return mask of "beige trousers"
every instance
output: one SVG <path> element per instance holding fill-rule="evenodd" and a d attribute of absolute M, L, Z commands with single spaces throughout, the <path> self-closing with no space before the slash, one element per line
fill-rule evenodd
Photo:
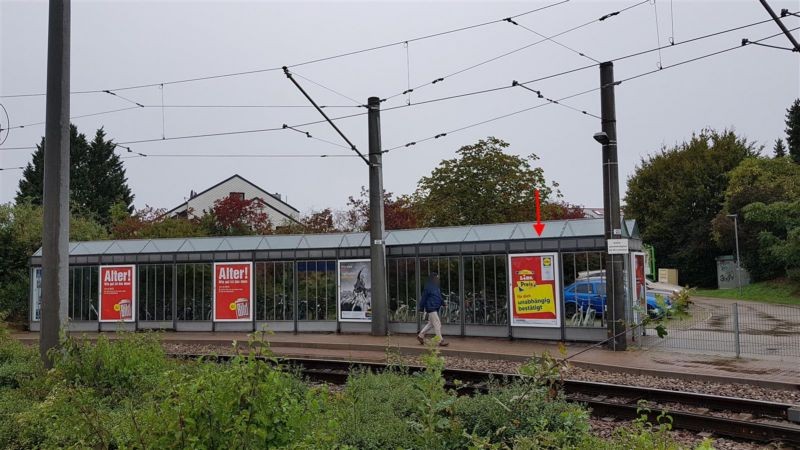
<path fill-rule="evenodd" d="M 438 312 L 428 312 L 427 317 L 428 321 L 419 334 L 420 337 L 424 338 L 426 333 L 433 328 L 434 333 L 440 340 L 442 339 L 441 330 L 441 322 L 439 317 Z"/>

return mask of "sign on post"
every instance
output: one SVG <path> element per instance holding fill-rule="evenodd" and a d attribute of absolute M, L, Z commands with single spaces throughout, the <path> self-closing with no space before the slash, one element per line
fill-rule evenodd
<path fill-rule="evenodd" d="M 539 327 L 559 327 L 560 323 L 561 306 L 558 286 L 560 273 L 558 266 L 557 253 L 541 253 L 537 254 L 522 254 L 509 256 L 510 279 L 509 291 L 511 326 Z"/>
<path fill-rule="evenodd" d="M 252 320 L 252 262 L 237 262 L 233 263 L 214 263 L 214 286 L 213 297 L 214 309 L 213 320 L 217 322 L 243 322 Z"/>
<path fill-rule="evenodd" d="M 111 266 L 100 266 L 99 287 L 99 300 L 100 322 L 133 322 L 136 308 L 135 302 L 136 296 L 136 269 L 134 265 L 113 265 Z"/>
<path fill-rule="evenodd" d="M 629 239 L 608 239 L 607 244 L 608 254 L 612 255 L 623 254 L 629 254 Z"/>

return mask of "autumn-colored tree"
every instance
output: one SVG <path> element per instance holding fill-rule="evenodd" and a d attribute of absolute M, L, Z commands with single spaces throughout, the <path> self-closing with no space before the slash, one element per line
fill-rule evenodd
<path fill-rule="evenodd" d="M 211 235 L 216 236 L 248 235 L 259 234 L 270 234 L 273 230 L 273 226 L 268 216 L 264 210 L 264 202 L 257 198 L 251 199 L 245 199 L 232 195 L 222 199 L 216 200 L 212 208 L 200 219 Z"/>
<path fill-rule="evenodd" d="M 313 211 L 299 219 L 299 223 L 295 223 L 285 224 L 276 228 L 274 234 L 281 234 L 330 233 L 341 231 L 337 226 L 337 214 L 330 207 L 319 211 Z"/>
<path fill-rule="evenodd" d="M 386 230 L 408 229 L 418 227 L 418 222 L 417 216 L 412 199 L 405 195 L 395 197 L 393 193 L 384 191 L 384 224 Z M 369 192 L 363 185 L 358 197 L 350 196 L 347 203 L 349 209 L 345 213 L 345 219 L 346 227 L 351 230 L 369 230 L 370 223 L 369 218 Z"/>
<path fill-rule="evenodd" d="M 541 207 L 541 212 L 542 220 L 558 220 L 581 219 L 585 218 L 583 207 L 569 203 L 560 199 L 559 201 L 545 203 Z"/>
<path fill-rule="evenodd" d="M 197 219 L 191 219 L 180 217 L 171 217 L 167 215 L 165 209 L 158 209 L 146 206 L 129 215 L 124 205 L 119 204 L 112 207 L 111 215 L 112 219 L 111 228 L 111 236 L 116 239 L 141 239 L 193 237 L 206 236 L 208 233 Z"/>

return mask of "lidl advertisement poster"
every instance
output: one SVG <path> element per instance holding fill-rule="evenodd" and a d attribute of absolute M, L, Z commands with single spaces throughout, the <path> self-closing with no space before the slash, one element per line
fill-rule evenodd
<path fill-rule="evenodd" d="M 134 265 L 100 266 L 99 287 L 100 322 L 134 322 L 136 291 L 136 270 Z"/>
<path fill-rule="evenodd" d="M 540 254 L 509 255 L 510 278 L 511 326 L 546 327 L 560 327 L 560 298 L 558 286 L 559 272 L 556 253 L 538 253 Z"/>
<path fill-rule="evenodd" d="M 252 262 L 235 262 L 233 263 L 214 263 L 214 321 L 224 322 L 247 321 L 252 321 Z"/>

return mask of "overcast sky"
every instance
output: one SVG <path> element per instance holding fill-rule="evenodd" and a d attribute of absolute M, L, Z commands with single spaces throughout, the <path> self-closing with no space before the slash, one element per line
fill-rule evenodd
<path fill-rule="evenodd" d="M 106 89 L 282 66 L 511 16 L 552 2 L 316 2 L 94 2 L 72 1 L 72 91 Z M 771 149 L 775 139 L 783 136 L 785 110 L 800 93 L 800 56 L 791 52 L 756 46 L 749 46 L 622 83 L 616 93 L 621 180 L 626 180 L 643 156 L 684 140 L 703 128 L 731 129 Z M 318 120 L 321 116 L 311 108 L 160 108 L 181 105 L 309 105 L 280 70 L 202 81 L 119 91 L 124 96 L 148 107 L 73 120 L 89 136 L 100 126 L 117 142 L 222 132 L 278 127 Z M 567 201 L 588 206 L 602 206 L 600 149 L 591 136 L 601 128 L 598 119 L 552 104 L 388 153 L 384 160 L 385 189 L 397 193 L 412 193 L 418 180 L 460 147 L 492 135 L 512 143 L 509 152 L 522 155 L 536 154 L 547 178 L 558 182 Z M 237 172 L 268 191 L 282 193 L 299 211 L 341 206 L 369 180 L 366 166 L 356 158 L 127 158 L 124 163 L 137 206 L 175 207 L 193 190 L 200 191 Z M 387 97 L 419 85 L 541 39 L 534 32 L 503 22 L 452 34 L 294 68 L 296 73 L 363 103 L 370 96 Z M 709 33 L 769 18 L 757 0 L 703 1 L 656 0 L 559 37 L 558 42 L 598 60 L 604 60 Z M 542 103 L 533 93 L 516 88 L 383 112 L 381 117 L 383 148 L 404 144 Z M 0 5 L 0 95 L 44 92 L 46 80 L 47 2 L 1 0 Z M 544 42 L 413 92 L 410 101 L 415 102 L 526 81 L 593 63 L 588 59 L 551 42 Z M 147 154 L 345 154 L 349 151 L 288 130 L 135 144 L 130 149 Z M 675 63 L 780 32 L 771 22 L 615 63 L 616 79 L 626 78 Z M 515 19 L 519 24 L 549 36 L 638 2 L 573 1 Z M 529 85 L 551 98 L 561 98 L 599 86 L 599 69 L 595 67 Z M 10 116 L 11 126 L 44 121 L 45 97 L 0 98 Z M 72 116 L 133 106 L 124 100 L 102 93 L 71 95 Z M 43 124 L 13 129 L 3 147 L 34 146 L 45 132 Z M 367 151 L 367 121 L 365 116 L 337 121 L 344 133 L 362 150 Z M 355 102 L 298 78 L 319 104 L 353 106 Z M 21 171 L 0 171 L 0 202 L 13 201 Z M 23 166 L 29 161 L 31 150 L 0 150 L 0 168 Z M 563 102 L 599 116 L 598 91 Z M 329 125 L 319 124 L 302 128 L 313 136 L 342 143 Z M 770 0 L 773 9 L 800 10 L 800 2 Z M 357 113 L 365 110 L 351 107 L 326 110 L 333 116 Z M 406 104 L 408 96 L 399 96 L 382 103 L 383 108 Z M 789 47 L 783 35 L 765 42 Z M 800 27 L 800 18 L 786 18 L 788 28 Z"/>

